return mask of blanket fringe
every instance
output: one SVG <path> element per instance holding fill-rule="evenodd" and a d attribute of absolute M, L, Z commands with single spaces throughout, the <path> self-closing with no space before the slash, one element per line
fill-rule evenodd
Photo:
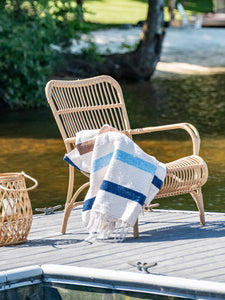
<path fill-rule="evenodd" d="M 103 240 L 107 239 L 111 236 L 114 235 L 114 241 L 117 242 L 121 242 L 126 238 L 129 227 L 129 225 L 125 222 L 121 220 L 106 215 L 99 212 L 93 211 L 90 212 L 90 217 L 89 222 L 87 226 L 88 232 L 89 230 L 89 235 L 86 239 L 86 241 L 89 241 L 98 239 Z"/>

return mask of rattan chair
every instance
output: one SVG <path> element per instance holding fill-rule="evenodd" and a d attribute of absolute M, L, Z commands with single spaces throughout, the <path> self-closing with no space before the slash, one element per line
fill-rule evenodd
<path fill-rule="evenodd" d="M 188 123 L 183 123 L 161 126 L 131 129 L 129 122 L 121 88 L 117 81 L 109 76 L 103 75 L 101 76 L 80 80 L 52 80 L 46 84 L 46 96 L 62 136 L 67 152 L 70 152 L 74 148 L 76 132 L 86 129 L 94 129 L 101 128 L 104 124 L 108 124 L 131 136 L 138 134 L 169 130 L 180 129 L 186 130 L 189 134 L 193 143 L 193 155 L 182 158 L 166 164 L 167 174 L 160 191 L 155 198 L 160 198 L 182 194 L 190 193 L 197 205 L 200 215 L 200 222 L 203 226 L 205 222 L 203 200 L 201 186 L 206 182 L 208 175 L 207 165 L 202 158 L 198 156 L 200 147 L 200 140 L 198 132 L 195 127 Z M 64 215 L 61 230 L 62 234 L 66 232 L 67 223 L 72 209 L 83 202 L 75 202 L 78 196 L 89 184 L 89 182 L 85 183 L 74 193 L 74 168 L 69 164 L 69 181 L 67 199 L 65 205 Z M 134 236 L 138 237 L 138 221 L 134 227 Z"/>

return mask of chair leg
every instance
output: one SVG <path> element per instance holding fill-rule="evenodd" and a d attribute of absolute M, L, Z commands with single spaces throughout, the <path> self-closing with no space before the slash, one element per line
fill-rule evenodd
<path fill-rule="evenodd" d="M 139 236 L 138 222 L 138 218 L 133 228 L 133 232 L 134 238 L 138 238 Z"/>
<path fill-rule="evenodd" d="M 66 230 L 69 217 L 73 207 L 73 205 L 71 204 L 67 206 L 65 206 L 64 212 L 63 219 L 61 227 L 61 233 L 64 234 L 65 234 Z"/>
<path fill-rule="evenodd" d="M 201 225 L 205 225 L 205 221 L 204 206 L 202 193 L 201 188 L 200 188 L 195 191 L 190 192 L 191 195 L 195 201 L 198 209 L 199 210 L 200 218 L 200 223 Z"/>
<path fill-rule="evenodd" d="M 71 203 L 74 184 L 74 169 L 70 164 L 69 166 L 69 182 L 68 187 L 67 198 L 64 211 L 63 219 L 61 227 L 61 233 L 64 234 L 65 234 L 68 220 L 69 217 L 73 207 L 73 203 Z"/>
<path fill-rule="evenodd" d="M 85 183 L 77 189 L 73 196 L 69 199 L 68 204 L 66 202 L 64 213 L 62 225 L 61 229 L 61 233 L 63 233 L 63 235 L 66 231 L 66 229 L 69 217 L 72 210 L 74 208 L 80 205 L 83 205 L 84 202 L 82 201 L 76 202 L 76 200 L 80 193 L 91 184 L 88 182 L 87 182 Z"/>

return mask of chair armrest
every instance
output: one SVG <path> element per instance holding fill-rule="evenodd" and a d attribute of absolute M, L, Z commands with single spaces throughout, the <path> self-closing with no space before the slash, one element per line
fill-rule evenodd
<path fill-rule="evenodd" d="M 126 130 L 126 132 L 132 135 L 148 133 L 163 131 L 179 129 L 182 129 L 188 132 L 191 137 L 193 145 L 193 154 L 198 155 L 199 155 L 200 145 L 200 138 L 199 134 L 197 130 L 192 124 L 188 123 L 176 123 L 178 124 L 173 124 L 160 126 L 148 127 L 133 129 Z M 71 144 L 75 144 L 76 138 L 74 137 L 70 137 L 72 138 L 66 138 L 64 141 L 65 144 L 68 152 L 69 151 L 73 148 L 71 148 Z"/>
<path fill-rule="evenodd" d="M 148 127 L 127 130 L 128 133 L 132 135 L 139 134 L 149 133 L 161 131 L 171 130 L 178 129 L 182 129 L 188 132 L 191 137 L 193 145 L 193 154 L 195 155 L 199 155 L 200 145 L 200 137 L 198 132 L 196 128 L 192 125 L 188 123 L 176 123 L 178 124 L 173 124 L 160 126 Z"/>
<path fill-rule="evenodd" d="M 70 137 L 72 138 L 66 138 L 64 141 L 65 144 L 75 144 L 76 138 L 74 137 Z"/>
<path fill-rule="evenodd" d="M 68 138 L 64 139 L 64 143 L 68 154 L 73 148 L 74 150 L 74 144 L 75 146 L 76 138 L 74 137 L 70 137 L 72 138 Z"/>

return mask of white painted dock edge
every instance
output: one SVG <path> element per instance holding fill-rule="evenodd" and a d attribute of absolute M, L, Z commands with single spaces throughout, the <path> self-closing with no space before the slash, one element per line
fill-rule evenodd
<path fill-rule="evenodd" d="M 136 273 L 130 272 L 91 268 L 47 264 L 42 266 L 33 266 L 0 272 L 0 293 L 2 291 L 34 284 L 47 284 L 52 285 L 56 288 L 61 285 L 65 286 L 81 286 L 94 287 L 116 291 L 130 291 L 148 294 L 179 297 L 190 299 L 225 299 L 225 284 L 221 283 L 207 281 L 178 278 L 174 277 L 157 275 Z"/>

